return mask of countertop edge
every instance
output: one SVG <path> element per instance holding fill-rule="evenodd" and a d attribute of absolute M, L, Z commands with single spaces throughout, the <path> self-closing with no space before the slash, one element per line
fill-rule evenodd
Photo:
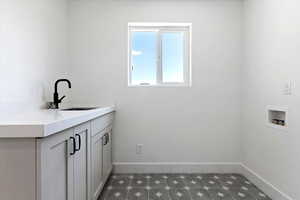
<path fill-rule="evenodd" d="M 28 124 L 0 125 L 0 138 L 4 139 L 5 138 L 9 139 L 18 138 L 40 138 L 47 137 L 73 127 L 81 124 L 109 113 L 115 112 L 115 106 L 107 106 L 109 107 L 104 107 L 90 111 L 83 111 L 77 116 L 60 120 L 54 121 L 53 123 L 45 124 Z M 76 111 L 57 111 L 60 112 L 78 112 Z"/>
<path fill-rule="evenodd" d="M 93 112 L 89 112 L 81 116 L 75 117 L 67 121 L 68 120 L 61 121 L 47 125 L 44 126 L 44 133 L 42 136 L 42 137 L 46 137 L 54 134 L 81 124 L 91 120 L 110 113 L 115 111 L 114 107 L 109 107 L 105 108 L 101 108 L 103 109 L 97 111 L 97 110 Z"/>

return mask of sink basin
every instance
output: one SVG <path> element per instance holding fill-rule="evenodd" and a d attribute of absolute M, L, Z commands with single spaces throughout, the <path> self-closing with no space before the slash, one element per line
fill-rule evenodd
<path fill-rule="evenodd" d="M 91 110 L 99 108 L 97 107 L 71 107 L 73 108 L 60 109 L 63 111 L 80 111 Z"/>

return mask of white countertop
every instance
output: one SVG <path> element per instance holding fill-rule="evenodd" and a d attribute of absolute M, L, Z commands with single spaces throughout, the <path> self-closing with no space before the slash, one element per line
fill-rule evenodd
<path fill-rule="evenodd" d="M 115 106 L 108 106 L 106 107 L 100 107 L 96 109 L 83 111 L 73 111 L 51 110 L 44 110 L 26 111 L 12 114 L 8 113 L 0 113 L 0 138 L 20 138 L 45 137 L 77 125 L 111 112 L 115 111 Z"/>

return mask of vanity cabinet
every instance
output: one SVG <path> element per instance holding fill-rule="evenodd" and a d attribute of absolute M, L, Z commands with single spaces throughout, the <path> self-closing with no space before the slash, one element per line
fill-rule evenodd
<path fill-rule="evenodd" d="M 4 138 L 0 139 L 0 158 L 5 164 L 0 165 L 0 199 L 11 200 L 19 199 L 28 200 L 97 200 L 106 181 L 112 169 L 111 145 L 112 125 L 114 113 L 112 112 L 104 115 L 47 137 L 37 138 Z"/>
<path fill-rule="evenodd" d="M 104 180 L 105 178 L 105 182 L 107 178 L 112 170 L 112 151 L 111 134 L 111 127 L 108 127 L 105 134 L 103 137 L 103 151 L 102 149 L 103 155 L 103 169 L 102 169 Z"/>
<path fill-rule="evenodd" d="M 74 157 L 72 154 L 74 142 L 71 138 L 74 138 L 74 133 L 73 128 L 54 135 L 48 138 L 44 139 L 37 139 L 37 147 L 39 150 L 37 158 L 37 174 L 39 178 L 37 180 L 37 185 L 38 199 L 45 200 L 73 200 L 74 198 Z"/>
<path fill-rule="evenodd" d="M 90 155 L 89 157 L 90 149 L 89 139 L 90 133 L 90 122 L 88 122 L 73 128 L 62 132 L 49 137 L 49 138 L 38 139 L 37 144 L 38 149 L 40 149 L 40 154 L 38 158 L 38 163 L 40 163 L 40 167 L 38 167 L 38 175 L 41 184 L 36 186 L 40 187 L 40 199 L 45 200 L 89 200 L 89 175 Z"/>
<path fill-rule="evenodd" d="M 91 172 L 92 192 L 92 200 L 96 200 L 100 193 L 104 183 L 104 181 L 102 177 L 103 155 L 102 154 L 103 150 L 102 145 L 103 147 L 103 136 L 105 133 L 105 131 L 101 131 L 92 136 L 91 141 Z"/>
<path fill-rule="evenodd" d="M 106 115 L 101 118 L 98 118 L 91 121 L 91 180 L 92 184 L 91 188 L 92 200 L 97 200 L 101 192 L 103 187 L 109 176 L 112 170 L 112 142 L 111 138 L 112 134 L 112 125 L 113 115 Z"/>
<path fill-rule="evenodd" d="M 90 172 L 89 168 L 90 164 L 90 123 L 87 123 L 80 126 L 76 127 L 74 131 L 75 139 L 79 143 L 76 142 L 76 151 L 74 155 L 74 200 L 85 200 L 85 199 L 89 200 L 90 198 Z"/>
<path fill-rule="evenodd" d="M 93 136 L 91 140 L 92 142 L 92 148 L 91 152 L 92 158 L 92 171 L 91 169 L 92 175 L 91 173 L 92 181 L 92 200 L 97 200 L 105 183 L 107 180 L 112 170 L 112 142 L 111 137 L 112 127 L 110 126 L 101 131 Z"/>

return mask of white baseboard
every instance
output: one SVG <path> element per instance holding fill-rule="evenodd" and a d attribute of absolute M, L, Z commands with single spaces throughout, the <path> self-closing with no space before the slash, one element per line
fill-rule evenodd
<path fill-rule="evenodd" d="M 294 200 L 286 194 L 282 192 L 277 188 L 269 182 L 256 173 L 252 170 L 243 164 L 240 165 L 242 166 L 241 169 L 242 169 L 241 174 L 242 174 L 252 182 L 259 188 L 272 198 L 272 200 Z"/>
<path fill-rule="evenodd" d="M 210 163 L 194 162 L 114 162 L 114 172 L 117 173 L 233 173 L 237 173 L 241 171 L 241 163 L 229 162 L 214 162 Z"/>

